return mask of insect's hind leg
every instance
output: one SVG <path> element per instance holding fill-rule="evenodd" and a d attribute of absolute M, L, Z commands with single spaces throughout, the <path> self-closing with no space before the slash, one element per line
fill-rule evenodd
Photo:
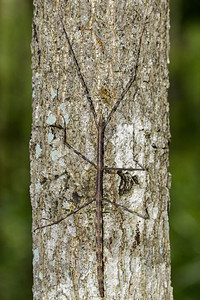
<path fill-rule="evenodd" d="M 97 199 L 93 199 L 89 201 L 78 208 L 74 210 L 73 210 L 69 213 L 63 217 L 59 219 L 58 220 L 45 225 L 39 226 L 38 227 L 34 229 L 34 232 L 40 229 L 53 226 L 54 225 L 58 224 L 70 216 L 76 213 L 90 204 L 96 200 Z"/>
<path fill-rule="evenodd" d="M 149 219 L 149 215 L 147 210 L 145 210 L 145 215 L 143 215 L 133 210 L 131 210 L 128 208 L 115 202 L 113 202 L 105 198 L 102 200 L 105 201 L 111 204 L 124 210 L 128 212 L 136 215 L 141 218 L 145 219 Z"/>

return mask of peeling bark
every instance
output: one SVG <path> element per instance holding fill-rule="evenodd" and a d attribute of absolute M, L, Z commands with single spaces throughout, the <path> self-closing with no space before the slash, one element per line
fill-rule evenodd
<path fill-rule="evenodd" d="M 96 163 L 97 134 L 94 119 L 85 96 L 72 59 L 59 16 L 60 12 L 82 73 L 90 92 L 98 117 L 102 111 L 106 117 L 134 71 L 137 51 L 141 33 L 144 28 L 142 39 L 137 78 L 110 121 L 105 132 L 105 158 L 104 165 L 116 167 L 136 167 L 135 160 L 145 167 L 145 172 L 104 173 L 104 197 L 144 214 L 147 208 L 150 219 L 145 220 L 104 203 L 103 210 L 104 224 L 103 248 L 104 262 L 104 281 L 105 299 L 113 300 L 146 299 L 173 299 L 170 275 L 170 254 L 168 217 L 169 201 L 170 175 L 168 171 L 169 159 L 169 105 L 167 99 L 168 80 L 169 22 L 169 0 L 143 1 L 113 1 L 109 0 L 95 1 L 36 0 L 34 6 L 32 49 L 33 91 L 33 120 L 30 144 L 31 164 L 31 186 L 30 190 L 33 216 L 33 230 L 37 227 L 58 219 L 68 213 L 71 206 L 77 207 L 95 198 L 96 176 L 96 169 L 63 144 L 64 131 L 51 125 L 64 126 L 63 117 L 67 130 L 67 142 L 84 155 Z M 33 232 L 33 275 L 34 279 L 33 292 L 33 299 L 101 299 L 98 288 L 96 265 L 95 226 L 95 202 L 74 215 L 56 225 Z M 136 97 L 132 96 L 138 87 Z"/>

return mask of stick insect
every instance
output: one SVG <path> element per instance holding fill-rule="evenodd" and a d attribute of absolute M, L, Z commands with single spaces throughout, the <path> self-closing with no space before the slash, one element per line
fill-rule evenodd
<path fill-rule="evenodd" d="M 71 211 L 66 215 L 58 220 L 42 226 L 37 227 L 34 231 L 57 224 L 84 208 L 96 200 L 96 246 L 97 268 L 97 276 L 99 291 L 101 298 L 104 298 L 103 265 L 103 224 L 102 205 L 102 201 L 105 201 L 130 213 L 134 214 L 139 217 L 145 220 L 149 218 L 148 212 L 146 210 L 144 215 L 137 212 L 129 209 L 124 206 L 105 198 L 103 198 L 103 175 L 105 171 L 145 171 L 144 167 L 136 161 L 135 161 L 139 167 L 137 168 L 120 168 L 108 167 L 104 166 L 104 133 L 106 128 L 115 112 L 136 79 L 138 70 L 139 61 L 142 37 L 144 29 L 141 34 L 138 48 L 134 73 L 130 78 L 125 87 L 108 114 L 107 118 L 104 118 L 102 113 L 98 119 L 96 111 L 86 83 L 82 75 L 75 53 L 73 49 L 61 15 L 59 15 L 63 30 L 68 46 L 70 54 L 73 60 L 76 71 L 81 84 L 88 102 L 96 126 L 97 134 L 97 164 L 88 159 L 87 157 L 77 150 L 67 142 L 66 137 L 66 130 L 65 121 L 63 117 L 64 127 L 60 125 L 50 125 L 52 126 L 64 130 L 64 144 L 76 154 L 88 163 L 92 165 L 96 170 L 96 175 L 97 179 L 96 184 L 96 198 L 89 201 L 78 208 Z M 135 98 L 138 88 L 136 88 L 133 96 L 133 100 Z"/>

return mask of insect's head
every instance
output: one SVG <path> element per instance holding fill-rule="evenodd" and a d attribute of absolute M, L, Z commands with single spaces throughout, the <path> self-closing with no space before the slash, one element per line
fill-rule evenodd
<path fill-rule="evenodd" d="M 99 119 L 98 125 L 101 127 L 104 127 L 105 123 L 105 121 L 101 112 Z"/>

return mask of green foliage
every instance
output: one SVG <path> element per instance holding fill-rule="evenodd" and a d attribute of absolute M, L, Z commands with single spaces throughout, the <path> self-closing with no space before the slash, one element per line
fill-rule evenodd
<path fill-rule="evenodd" d="M 0 160 L 1 192 L 0 190 L 0 300 L 23 299 L 32 299 L 32 295 L 31 291 L 32 287 L 31 238 L 31 213 L 29 195 L 29 158 L 28 147 L 30 131 L 31 117 L 31 84 L 30 55 L 31 23 L 32 5 L 31 1 L 21 0 L 19 6 L 19 1 L 12 0 L 8 1 L 1 1 L 0 6 L 1 17 L 0 26 L 1 41 L 0 56 L 0 90 L 1 94 L 0 113 L 0 129 L 1 137 Z"/>
<path fill-rule="evenodd" d="M 191 4 L 193 1 L 179 1 L 179 6 L 177 7 L 172 3 L 171 57 L 170 72 L 170 78 L 171 86 L 169 96 L 171 111 L 171 125 L 172 141 L 170 149 L 170 161 L 171 165 L 170 170 L 172 174 L 171 207 L 170 221 L 171 235 L 172 263 L 172 282 L 174 289 L 174 298 L 177 300 L 198 300 L 200 287 L 200 237 L 199 233 L 200 225 L 200 195 L 199 190 L 200 170 L 199 166 L 200 158 L 200 140 L 199 136 L 200 128 L 200 20 L 196 17 L 200 1 L 196 6 Z M 177 23 L 177 15 L 179 20 Z"/>

